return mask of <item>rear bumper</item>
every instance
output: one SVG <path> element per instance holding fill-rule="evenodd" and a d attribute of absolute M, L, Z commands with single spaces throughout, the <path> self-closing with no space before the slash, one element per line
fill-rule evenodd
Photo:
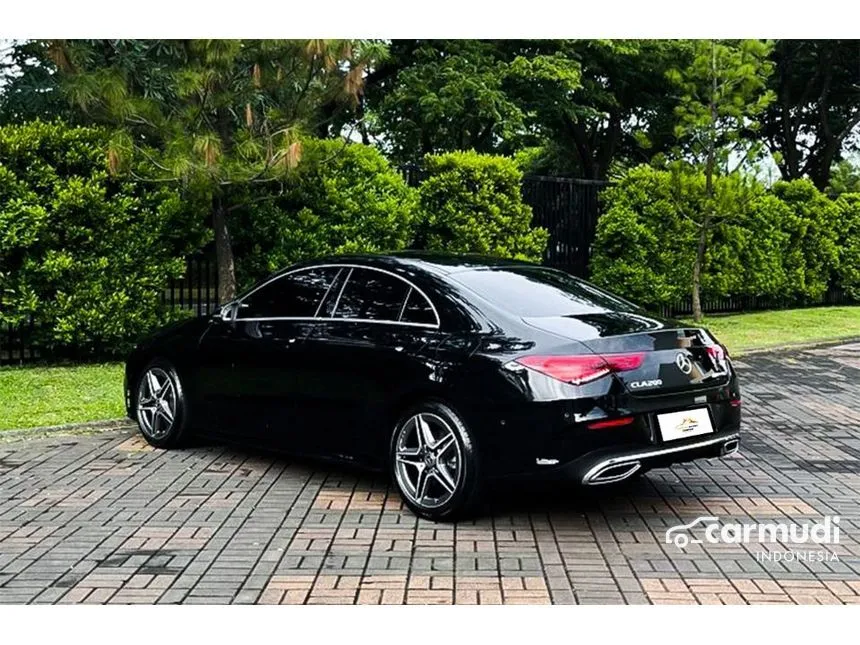
<path fill-rule="evenodd" d="M 542 471 L 545 475 L 575 481 L 585 486 L 594 486 L 619 482 L 625 480 L 641 471 L 702 458 L 724 457 L 738 451 L 740 436 L 738 430 L 717 433 L 706 438 L 693 438 L 682 443 L 643 447 L 620 447 L 592 452 L 561 465 L 555 465 Z"/>

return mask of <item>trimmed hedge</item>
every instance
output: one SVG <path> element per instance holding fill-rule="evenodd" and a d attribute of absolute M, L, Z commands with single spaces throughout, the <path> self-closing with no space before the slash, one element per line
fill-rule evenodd
<path fill-rule="evenodd" d="M 838 282 L 850 297 L 860 301 L 860 193 L 842 194 L 836 201 L 839 214 L 837 230 L 838 236 L 837 245 L 839 252 Z"/>
<path fill-rule="evenodd" d="M 539 261 L 544 253 L 549 235 L 545 229 L 531 227 L 532 209 L 523 203 L 521 191 L 522 174 L 513 160 L 505 157 L 468 152 L 425 156 L 424 169 L 428 175 L 419 188 L 418 224 L 413 246 L 423 249 L 467 253 L 477 253 L 501 257 Z"/>
<path fill-rule="evenodd" d="M 808 180 L 776 183 L 771 190 L 734 176 L 716 178 L 715 187 L 720 210 L 718 221 L 708 235 L 701 294 L 705 298 L 750 295 L 792 299 L 800 302 L 817 300 L 833 283 L 839 283 L 855 296 L 858 289 L 858 203 L 853 196 L 844 196 L 838 203 L 827 198 Z M 681 185 L 671 172 L 644 165 L 630 170 L 618 183 L 603 192 L 604 214 L 599 218 L 591 264 L 592 280 L 649 306 L 673 305 L 689 295 L 698 228 L 694 222 L 705 205 L 704 175 L 687 176 Z"/>
<path fill-rule="evenodd" d="M 531 228 L 532 213 L 521 197 L 522 175 L 510 158 L 468 152 L 426 156 L 424 169 L 427 176 L 418 189 L 409 188 L 402 177 L 374 147 L 329 140 L 309 140 L 304 143 L 304 155 L 294 175 L 287 179 L 281 191 L 248 195 L 249 206 L 236 212 L 231 220 L 237 260 L 237 274 L 242 285 L 250 284 L 272 271 L 299 260 L 333 253 L 394 251 L 406 248 L 483 254 L 540 261 L 549 235 L 544 230 Z"/>
<path fill-rule="evenodd" d="M 185 257 L 205 241 L 205 229 L 179 194 L 172 189 L 112 178 L 106 168 L 107 131 L 37 121 L 22 125 L 0 127 L 0 321 L 16 325 L 32 317 L 40 336 L 37 340 L 45 347 L 73 347 L 78 351 L 123 351 L 138 335 L 177 316 L 160 304 L 160 294 L 171 278 L 179 277 L 185 269 Z"/>
<path fill-rule="evenodd" d="M 404 248 L 411 241 L 416 200 L 415 193 L 375 147 L 330 140 L 309 140 L 303 143 L 303 157 L 295 172 L 284 184 L 282 192 L 270 187 L 248 197 L 249 206 L 236 212 L 231 221 L 235 246 L 238 279 L 245 287 L 275 270 L 299 260 L 335 253 L 391 251 Z"/>

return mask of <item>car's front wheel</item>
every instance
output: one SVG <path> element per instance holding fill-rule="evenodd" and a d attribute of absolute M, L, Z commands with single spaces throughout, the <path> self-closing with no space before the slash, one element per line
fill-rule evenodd
<path fill-rule="evenodd" d="M 141 432 L 149 444 L 160 448 L 179 447 L 188 436 L 189 414 L 182 384 L 174 365 L 163 359 L 154 359 L 143 371 L 138 381 L 136 404 L 136 417 Z"/>
<path fill-rule="evenodd" d="M 435 521 L 450 521 L 462 516 L 472 509 L 477 501 L 479 490 L 478 454 L 472 435 L 463 421 L 451 408 L 441 402 L 426 402 L 409 410 L 398 422 L 393 433 L 390 458 L 394 483 L 407 506 L 417 515 Z"/>

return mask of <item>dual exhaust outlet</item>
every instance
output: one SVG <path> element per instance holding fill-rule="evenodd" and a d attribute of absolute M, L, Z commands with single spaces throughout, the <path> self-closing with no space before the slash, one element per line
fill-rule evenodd
<path fill-rule="evenodd" d="M 610 460 L 590 470 L 583 479 L 583 485 L 598 485 L 615 483 L 628 479 L 641 469 L 642 465 L 640 461 L 635 459 L 620 461 Z M 720 447 L 719 457 L 724 457 L 735 453 L 739 448 L 739 438 L 732 438 L 724 442 Z M 657 452 L 652 455 L 638 455 L 641 456 L 658 456 L 661 452 Z"/>

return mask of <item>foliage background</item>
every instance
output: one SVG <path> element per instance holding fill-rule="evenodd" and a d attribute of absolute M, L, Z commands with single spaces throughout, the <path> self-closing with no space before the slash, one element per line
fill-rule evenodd
<path fill-rule="evenodd" d="M 219 286 L 236 276 L 241 286 L 297 259 L 329 253 L 392 250 L 411 247 L 482 253 L 540 260 L 547 246 L 547 232 L 531 226 L 532 214 L 520 195 L 522 173 L 613 181 L 606 191 L 590 269 L 595 280 L 646 304 L 671 305 L 688 296 L 698 237 L 704 229 L 703 295 L 758 295 L 812 304 L 831 286 L 860 298 L 860 173 L 856 155 L 860 146 L 860 41 L 849 41 L 461 40 L 160 41 L 156 40 L 0 41 L 0 322 L 19 324 L 34 316 L 43 343 L 84 351 L 122 351 L 137 335 L 174 317 L 159 302 L 165 287 L 182 274 L 189 252 L 217 247 Z M 427 179 L 416 188 L 405 185 L 398 167 L 416 163 Z M 710 96 L 716 71 L 727 89 L 714 121 Z M 711 156 L 699 145 L 712 135 Z"/>

